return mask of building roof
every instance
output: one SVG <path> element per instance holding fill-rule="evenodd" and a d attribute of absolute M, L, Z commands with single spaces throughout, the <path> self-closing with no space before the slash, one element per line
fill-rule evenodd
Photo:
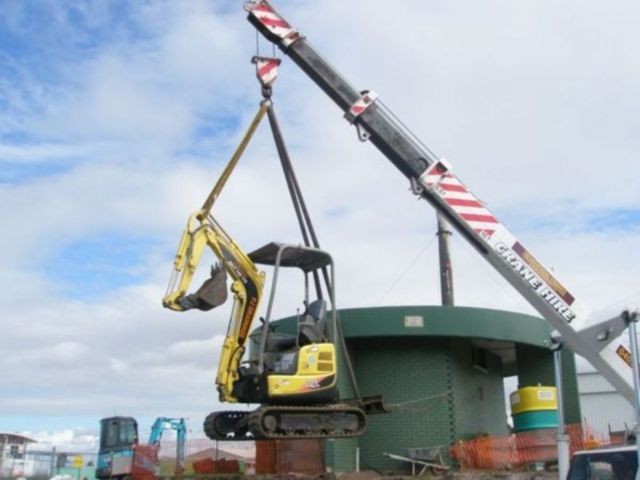
<path fill-rule="evenodd" d="M 547 343 L 552 329 L 549 323 L 540 317 L 507 311 L 482 308 L 451 306 L 390 306 L 340 309 L 339 316 L 345 338 L 350 341 L 366 340 L 380 338 L 403 338 L 454 337 L 470 339 L 474 346 L 487 350 L 500 357 L 504 367 L 504 375 L 514 375 L 517 369 L 515 344 L 525 344 L 540 348 L 548 349 Z M 295 333 L 297 317 L 288 317 L 272 322 L 276 332 L 287 335 Z M 260 328 L 259 326 L 252 334 L 252 342 L 259 342 Z"/>
<path fill-rule="evenodd" d="M 375 307 L 340 309 L 339 313 L 345 337 L 349 339 L 381 337 L 459 337 L 527 344 L 548 349 L 546 342 L 552 329 L 549 323 L 542 318 L 524 314 L 500 310 L 480 308 L 452 306 L 393 306 L 391 307 Z M 276 321 L 277 330 L 287 333 L 295 329 L 295 316 Z"/>
<path fill-rule="evenodd" d="M 10 433 L 0 432 L 0 444 L 18 444 L 37 443 L 37 441 L 33 439 L 23 435 L 16 433 Z"/>

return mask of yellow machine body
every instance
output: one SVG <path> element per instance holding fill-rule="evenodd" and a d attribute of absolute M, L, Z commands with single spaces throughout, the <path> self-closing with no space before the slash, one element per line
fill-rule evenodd
<path fill-rule="evenodd" d="M 321 392 L 335 388 L 337 376 L 335 346 L 331 343 L 321 343 L 301 347 L 295 355 L 297 359 L 296 370 L 294 374 L 270 374 L 267 379 L 269 397 L 286 397 L 309 394 L 315 392 Z"/>

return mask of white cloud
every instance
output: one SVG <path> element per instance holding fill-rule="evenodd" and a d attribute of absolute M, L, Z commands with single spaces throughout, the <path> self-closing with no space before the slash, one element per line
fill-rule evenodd
<path fill-rule="evenodd" d="M 0 214 L 6 227 L 0 239 L 3 315 L 0 348 L 9 354 L 0 361 L 9 391 L 0 400 L 0 408 L 8 413 L 104 416 L 115 411 L 137 415 L 204 416 L 218 402 L 213 382 L 221 338 L 226 329 L 230 304 L 206 314 L 165 312 L 160 305 L 174 250 L 188 214 L 199 207 L 257 107 L 259 92 L 250 61 L 255 36 L 240 9 L 220 12 L 207 2 L 156 2 L 135 7 L 136 21 L 148 36 L 127 36 L 125 31 L 90 57 L 68 62 L 68 82 L 50 89 L 25 71 L 23 91 L 11 84 L 12 115 L 0 121 L 0 132 L 25 130 L 42 141 L 21 145 L 2 140 L 0 158 L 13 162 L 32 163 L 75 157 L 68 171 L 0 187 Z M 638 263 L 637 230 L 597 231 L 583 226 L 588 213 L 638 207 L 635 120 L 640 106 L 634 93 L 640 74 L 629 46 L 637 43 L 636 4 L 623 1 L 603 11 L 592 3 L 404 2 L 393 5 L 358 2 L 282 3 L 281 10 L 358 88 L 372 88 L 428 145 L 451 161 L 459 175 L 501 217 L 514 218 L 514 233 L 579 296 L 598 309 L 626 297 L 639 302 L 637 276 L 631 267 Z M 273 94 L 282 128 L 323 247 L 332 252 L 336 261 L 339 306 L 347 307 L 383 304 L 431 304 L 440 301 L 435 244 L 421 253 L 436 231 L 433 211 L 409 193 L 407 180 L 369 144 L 360 144 L 336 107 L 287 59 Z M 225 227 L 248 251 L 272 240 L 300 241 L 271 138 L 264 124 L 214 210 Z M 140 283 L 112 289 L 90 300 L 69 299 L 44 267 L 65 247 L 110 234 L 154 239 L 132 269 L 143 273 Z M 457 235 L 452 245 L 457 303 L 530 312 L 531 308 Z M 292 314 L 301 301 L 300 286 L 289 280 L 278 303 L 278 314 Z M 546 217 L 559 226 L 539 228 Z M 68 35 L 83 35 L 66 25 Z"/>
<path fill-rule="evenodd" d="M 46 451 L 54 448 L 58 451 L 66 451 L 86 453 L 92 453 L 97 451 L 99 443 L 99 437 L 83 429 L 69 429 L 57 431 L 28 431 L 24 432 L 28 437 L 32 438 L 38 442 L 34 449 L 41 451 Z"/>

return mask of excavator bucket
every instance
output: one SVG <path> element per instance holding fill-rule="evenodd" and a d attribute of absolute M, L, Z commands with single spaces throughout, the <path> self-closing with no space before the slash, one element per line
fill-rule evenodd
<path fill-rule="evenodd" d="M 219 263 L 211 267 L 211 275 L 195 293 L 187 295 L 179 301 L 180 305 L 186 310 L 195 308 L 203 311 L 207 311 L 223 304 L 226 300 L 228 295 L 228 291 L 226 283 L 227 275 L 225 269 Z"/>

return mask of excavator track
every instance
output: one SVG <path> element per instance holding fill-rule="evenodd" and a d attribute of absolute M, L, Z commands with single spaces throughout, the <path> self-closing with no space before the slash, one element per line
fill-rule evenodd
<path fill-rule="evenodd" d="M 248 418 L 251 412 L 247 411 L 221 411 L 210 413 L 206 418 L 203 425 L 204 433 L 213 440 L 251 440 L 254 438 L 249 435 L 247 423 Z"/>
<path fill-rule="evenodd" d="M 211 413 L 204 422 L 204 432 L 210 438 L 216 440 L 252 440 L 275 439 L 330 438 L 348 438 L 360 436 L 366 430 L 366 416 L 362 409 L 346 404 L 306 406 L 263 406 L 253 411 L 224 411 Z"/>

